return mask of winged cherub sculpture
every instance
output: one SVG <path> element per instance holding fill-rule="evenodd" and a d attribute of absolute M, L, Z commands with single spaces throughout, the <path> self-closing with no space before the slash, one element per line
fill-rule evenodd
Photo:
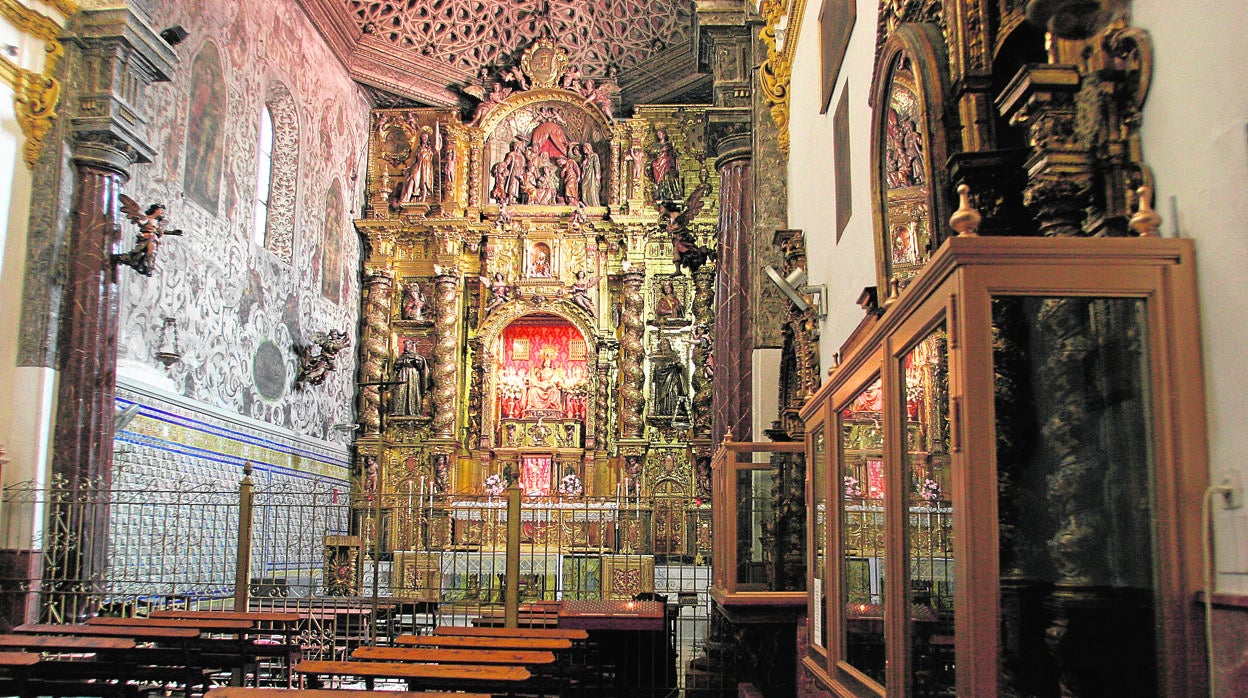
<path fill-rule="evenodd" d="M 689 268 L 691 274 L 696 273 L 699 268 L 715 256 L 714 250 L 698 245 L 696 237 L 689 230 L 690 225 L 700 212 L 704 205 L 703 198 L 711 189 L 705 182 L 696 186 L 682 207 L 679 203 L 669 202 L 660 202 L 658 206 L 662 221 L 672 239 L 674 260 L 678 275 L 681 267 Z"/>
<path fill-rule="evenodd" d="M 136 201 L 123 194 L 119 196 L 121 204 L 121 210 L 131 222 L 138 226 L 134 246 L 129 252 L 113 255 L 113 261 L 131 267 L 144 276 L 152 276 L 157 252 L 165 235 L 180 236 L 184 234 L 180 229 L 165 230 L 165 206 L 160 203 L 153 203 L 144 211 Z"/>

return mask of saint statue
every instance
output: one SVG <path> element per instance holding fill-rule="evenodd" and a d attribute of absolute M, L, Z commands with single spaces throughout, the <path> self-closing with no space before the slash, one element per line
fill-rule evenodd
<path fill-rule="evenodd" d="M 650 149 L 649 172 L 654 183 L 655 201 L 678 201 L 684 198 L 684 188 L 679 175 L 676 151 L 665 129 L 657 129 L 656 134 L 656 142 Z"/>
<path fill-rule="evenodd" d="M 427 305 L 427 300 L 418 282 L 410 282 L 404 288 L 404 292 L 401 310 L 401 316 L 403 320 L 413 320 L 419 322 L 425 322 L 424 312 Z"/>
<path fill-rule="evenodd" d="M 654 388 L 654 406 L 653 415 L 658 416 L 676 416 L 681 405 L 681 400 L 688 396 L 688 375 L 687 370 L 679 355 L 672 347 L 670 341 L 664 337 L 660 342 L 658 351 L 650 357 L 652 366 L 652 380 Z"/>
<path fill-rule="evenodd" d="M 430 142 L 431 136 L 427 129 L 421 132 L 414 163 L 406 178 L 400 200 L 405 203 L 417 198 L 426 199 L 431 195 L 433 190 L 434 170 L 433 162 L 434 156 L 434 149 Z"/>
<path fill-rule="evenodd" d="M 672 282 L 664 282 L 661 286 L 655 305 L 655 315 L 657 320 L 664 324 L 678 322 L 684 319 L 685 311 L 684 306 L 676 294 Z"/>
<path fill-rule="evenodd" d="M 391 400 L 391 414 L 397 416 L 423 416 L 429 414 L 425 409 L 425 399 L 432 387 L 431 371 L 427 360 L 419 352 L 413 339 L 404 340 L 402 352 L 394 364 L 394 380 L 402 383 L 393 392 Z"/>
<path fill-rule="evenodd" d="M 528 386 L 526 394 L 526 411 L 537 410 L 552 410 L 562 413 L 563 407 L 562 387 L 559 372 L 552 365 L 551 358 L 545 358 L 540 368 L 533 369 L 527 382 Z"/>
<path fill-rule="evenodd" d="M 599 157 L 591 143 L 582 143 L 582 150 L 584 154 L 581 166 L 581 201 L 587 206 L 596 207 L 601 205 L 600 191 L 601 166 Z"/>

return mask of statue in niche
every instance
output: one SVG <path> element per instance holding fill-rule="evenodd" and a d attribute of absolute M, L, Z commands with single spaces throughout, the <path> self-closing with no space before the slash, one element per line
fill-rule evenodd
<path fill-rule="evenodd" d="M 585 206 L 596 207 L 602 205 L 599 192 L 600 188 L 601 171 L 600 158 L 591 143 L 586 142 L 581 145 L 583 156 L 581 167 L 581 200 Z"/>
<path fill-rule="evenodd" d="M 631 164 L 631 175 L 629 185 L 628 198 L 638 198 L 645 175 L 646 167 L 646 161 L 644 152 L 638 144 L 634 143 L 631 147 L 629 153 L 624 159 Z"/>
<path fill-rule="evenodd" d="M 684 189 L 679 174 L 677 156 L 674 146 L 671 142 L 665 129 L 657 129 L 656 134 L 656 142 L 650 149 L 649 171 L 654 184 L 654 199 L 658 202 L 666 202 L 677 201 L 684 198 Z"/>
<path fill-rule="evenodd" d="M 551 254 L 550 247 L 544 243 L 538 242 L 531 247 L 528 275 L 532 277 L 547 277 L 551 276 Z"/>
<path fill-rule="evenodd" d="M 589 297 L 589 292 L 595 286 L 596 279 L 588 277 L 587 273 L 583 270 L 576 271 L 576 281 L 570 286 L 571 299 L 576 305 L 592 315 L 594 314 L 593 300 Z"/>
<path fill-rule="evenodd" d="M 660 340 L 658 351 L 651 356 L 652 372 L 652 381 L 654 388 L 654 415 L 667 417 L 677 415 L 682 406 L 682 400 L 688 396 L 688 371 L 678 353 L 672 347 L 669 339 L 665 338 Z"/>
<path fill-rule="evenodd" d="M 438 453 L 434 459 L 434 480 L 437 493 L 445 494 L 450 492 L 450 460 L 448 454 L 444 453 Z"/>
<path fill-rule="evenodd" d="M 576 158 L 580 156 L 580 145 L 574 143 L 570 148 L 570 156 L 559 160 L 560 172 L 563 181 L 564 193 L 563 198 L 565 205 L 576 206 L 580 201 L 580 186 L 582 175 L 582 169 Z"/>
<path fill-rule="evenodd" d="M 562 414 L 563 406 L 562 381 L 558 369 L 554 368 L 552 360 L 548 357 L 543 360 L 541 367 L 532 370 L 527 380 L 526 405 L 526 412 L 533 411 L 547 411 L 552 410 Z"/>
<path fill-rule="evenodd" d="M 455 192 L 455 182 L 458 154 L 455 145 L 454 139 L 448 136 L 445 141 L 441 162 L 442 166 L 443 180 L 443 196 L 444 200 L 453 200 Z"/>
<path fill-rule="evenodd" d="M 414 162 L 404 183 L 400 197 L 400 201 L 406 203 L 418 198 L 423 200 L 429 198 L 433 191 L 434 167 L 434 148 L 431 142 L 432 137 L 428 126 L 422 128 Z"/>
<path fill-rule="evenodd" d="M 428 322 L 425 316 L 425 311 L 429 303 L 418 282 L 413 281 L 405 285 L 404 290 L 401 309 L 401 319 L 414 321 L 422 323 Z"/>
<path fill-rule="evenodd" d="M 666 281 L 661 284 L 655 304 L 655 315 L 657 324 L 664 325 L 679 324 L 684 323 L 685 308 L 676 293 L 674 285 L 671 281 Z"/>
<path fill-rule="evenodd" d="M 432 388 L 431 370 L 426 358 L 419 353 L 415 340 L 408 339 L 403 342 L 403 348 L 394 365 L 394 380 L 402 383 L 392 392 L 391 403 L 391 414 L 397 416 L 427 416 L 426 400 Z"/>
<path fill-rule="evenodd" d="M 492 279 L 484 276 L 479 277 L 482 285 L 489 289 L 492 295 L 490 302 L 487 305 L 484 312 L 487 315 L 497 308 L 512 300 L 514 290 L 512 285 L 505 280 L 501 272 L 496 272 Z"/>

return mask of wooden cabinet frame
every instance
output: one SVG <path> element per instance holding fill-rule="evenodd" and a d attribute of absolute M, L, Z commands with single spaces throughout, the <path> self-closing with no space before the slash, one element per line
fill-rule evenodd
<path fill-rule="evenodd" d="M 992 298 L 1005 296 L 1141 299 L 1145 304 L 1148 410 L 1151 444 L 1153 569 L 1158 691 L 1164 696 L 1197 695 L 1204 691 L 1203 660 L 1192 599 L 1199 586 L 1199 502 L 1208 479 L 1203 390 L 1193 251 L 1190 240 L 1147 238 L 1051 238 L 961 237 L 947 240 L 928 265 L 892 305 L 843 349 L 843 364 L 801 411 L 808 437 L 822 427 L 826 435 L 824 485 L 828 498 L 824 578 L 830 599 L 842 599 L 840 507 L 837 459 L 840 452 L 840 408 L 876 374 L 881 375 L 885 400 L 885 563 L 895 579 L 907 579 L 903 420 L 900 411 L 902 361 L 913 346 L 944 321 L 948 344 L 949 445 L 952 474 L 956 687 L 958 696 L 993 696 L 998 694 L 1001 608 L 992 322 Z M 820 611 L 831 614 L 825 645 L 804 648 L 804 663 L 838 695 L 909 695 L 911 673 L 907 616 L 890 610 L 908 608 L 908 584 L 886 584 L 884 624 L 888 669 L 883 687 L 866 679 L 845 661 L 843 644 L 845 612 L 835 600 Z M 808 473 L 818 472 L 811 449 Z M 815 532 L 808 535 L 813 566 Z"/>

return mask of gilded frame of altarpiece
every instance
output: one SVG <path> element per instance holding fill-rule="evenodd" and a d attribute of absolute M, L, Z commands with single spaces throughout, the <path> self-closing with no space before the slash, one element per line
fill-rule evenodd
<path fill-rule="evenodd" d="M 364 216 L 355 223 L 366 244 L 356 476 L 352 485 L 361 515 L 392 511 L 379 549 L 410 550 L 454 543 L 439 515 L 406 521 L 401 504 L 414 492 L 477 496 L 487 475 L 521 471 L 527 457 L 550 462 L 531 494 L 553 497 L 560 478 L 575 473 L 589 496 L 610 497 L 623 485 L 625 455 L 643 459 L 653 445 L 682 450 L 676 469 L 629 480 L 643 494 L 697 496 L 692 455 L 709 449 L 709 421 L 682 419 L 695 404 L 709 403 L 710 380 L 692 380 L 710 373 L 709 346 L 713 261 L 696 274 L 680 274 L 672 243 L 676 217 L 656 205 L 653 174 L 657 149 L 670 143 L 685 193 L 707 186 L 702 209 L 679 224 L 706 249 L 714 249 L 719 174 L 708 161 L 704 105 L 637 106 L 634 118 L 620 119 L 566 80 L 560 64 L 530 57 L 524 84 L 499 83 L 469 118 L 452 108 L 377 108 L 372 115 Z M 652 355 L 662 347 L 662 362 L 684 364 L 680 410 L 657 416 Z M 675 284 L 679 303 L 658 310 L 663 283 Z M 561 371 L 556 405 L 544 375 L 546 369 Z M 680 531 L 680 552 L 696 554 L 691 548 L 696 537 Z M 523 160 L 531 171 L 522 179 L 513 163 Z M 558 51 L 547 42 L 538 42 L 532 51 Z"/>

